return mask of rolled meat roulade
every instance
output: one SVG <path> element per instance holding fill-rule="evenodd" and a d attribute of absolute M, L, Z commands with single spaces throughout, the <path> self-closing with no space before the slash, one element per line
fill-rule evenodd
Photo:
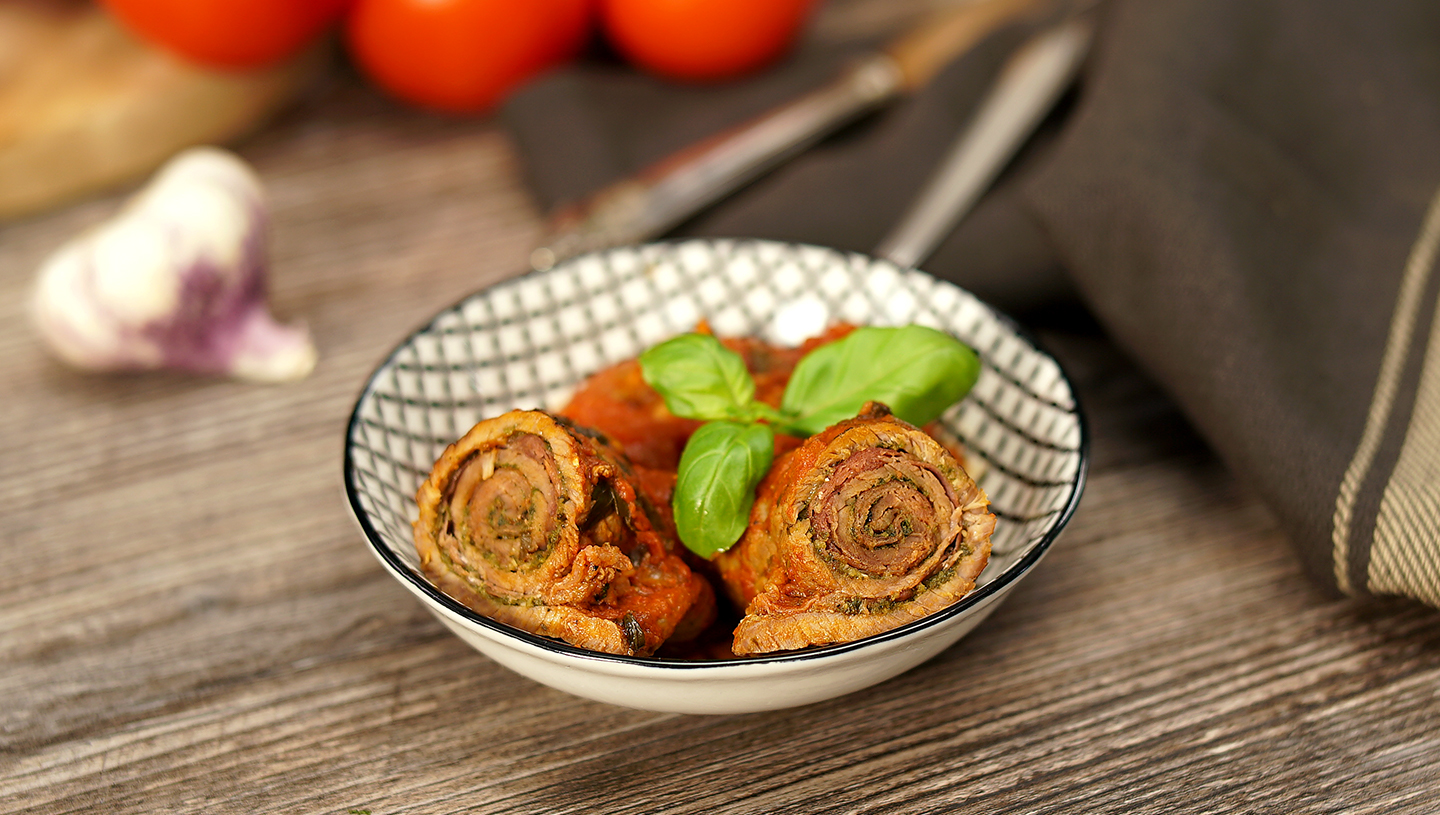
<path fill-rule="evenodd" d="M 738 656 L 855 640 L 891 629 L 943 608 L 967 594 L 987 562 L 995 518 L 988 510 L 988 498 L 946 449 L 921 430 L 890 415 L 885 406 L 869 402 L 857 418 L 834 425 L 780 458 L 759 485 L 749 524 L 740 542 L 715 558 L 728 594 L 745 613 L 734 633 L 733 650 Z"/>
<path fill-rule="evenodd" d="M 650 655 L 669 638 L 695 635 L 714 617 L 714 590 L 675 553 L 675 537 L 664 514 L 639 491 L 634 467 L 602 436 L 540 411 L 515 411 L 481 422 L 445 450 L 417 494 L 419 513 L 413 532 L 424 572 L 444 592 L 480 613 L 514 627 L 597 651 L 629 655 Z"/>

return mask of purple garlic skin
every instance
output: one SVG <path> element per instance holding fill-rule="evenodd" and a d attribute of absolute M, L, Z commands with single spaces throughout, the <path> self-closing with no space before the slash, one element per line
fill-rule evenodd
<path fill-rule="evenodd" d="M 265 382 L 295 381 L 310 374 L 318 355 L 306 328 L 280 325 L 269 315 L 266 299 L 266 210 L 259 180 L 242 160 L 225 150 L 193 147 L 175 157 L 113 219 L 71 240 L 42 264 L 31 308 L 40 334 L 58 357 L 77 368 L 102 371 L 172 369 Z"/>

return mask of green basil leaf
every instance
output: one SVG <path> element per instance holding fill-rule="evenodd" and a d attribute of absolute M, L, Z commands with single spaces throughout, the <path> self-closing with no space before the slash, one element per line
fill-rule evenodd
<path fill-rule="evenodd" d="M 734 545 L 744 533 L 755 498 L 755 487 L 770 468 L 774 455 L 774 432 L 765 424 L 716 421 L 703 425 L 691 436 L 681 457 L 672 505 L 678 534 L 682 542 L 693 552 L 707 558 Z"/>
<path fill-rule="evenodd" d="M 782 399 L 781 412 L 793 417 L 790 423 L 813 435 L 842 420 L 854 417 L 866 401 L 884 402 L 896 416 L 918 426 L 932 421 L 966 394 L 977 380 L 980 364 L 973 350 L 943 332 L 917 325 L 894 328 L 861 327 L 840 341 L 816 348 L 798 363 Z"/>
<path fill-rule="evenodd" d="M 679 417 L 705 420 L 736 418 L 746 415 L 754 393 L 754 383 L 740 355 L 727 348 L 713 336 L 692 333 L 678 336 L 645 351 L 639 358 L 644 380 L 662 396 L 669 411 Z"/>

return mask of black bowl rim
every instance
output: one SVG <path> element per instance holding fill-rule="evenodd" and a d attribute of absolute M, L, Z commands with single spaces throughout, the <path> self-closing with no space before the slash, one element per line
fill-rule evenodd
<path fill-rule="evenodd" d="M 351 443 L 360 420 L 360 408 L 380 375 L 413 340 L 448 315 L 457 312 L 466 302 L 492 288 L 553 272 L 560 264 L 548 270 L 527 272 L 495 283 L 465 295 L 402 338 L 370 374 L 353 407 L 346 428 L 343 463 L 346 494 L 356 519 L 378 557 L 428 600 L 475 625 L 553 653 L 592 662 L 673 670 L 710 670 L 758 664 L 767 665 L 813 661 L 848 653 L 880 643 L 901 639 L 943 623 L 983 603 L 1022 578 L 1040 561 L 1077 511 L 1087 478 L 1089 458 L 1089 427 L 1073 383 L 1064 367 L 1034 336 L 1011 317 L 975 296 L 975 300 L 1036 350 L 1053 360 L 1070 393 L 1080 433 L 1077 472 L 1069 498 L 1052 528 L 1020 560 L 996 578 L 947 607 L 893 629 L 857 640 L 794 651 L 718 660 L 693 660 L 608 654 L 586 649 L 496 622 L 453 599 L 410 568 L 385 544 L 360 502 Z M 884 262 L 867 254 L 796 242 L 746 238 L 679 238 L 652 242 L 642 246 L 676 246 L 697 242 L 770 243 L 798 249 L 812 249 Z M 597 254 L 637 246 L 603 249 L 589 254 Z M 899 267 L 903 271 L 924 271 Z"/>

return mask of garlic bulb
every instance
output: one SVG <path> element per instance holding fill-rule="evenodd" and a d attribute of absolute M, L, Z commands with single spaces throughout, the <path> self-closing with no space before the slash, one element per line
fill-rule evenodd
<path fill-rule="evenodd" d="M 240 158 L 218 148 L 194 148 L 177 155 L 112 219 L 66 243 L 41 266 L 32 311 L 42 337 L 63 361 L 89 370 L 138 370 L 168 368 L 269 382 L 302 379 L 313 369 L 318 355 L 306 329 L 279 325 L 269 314 L 266 302 L 266 212 L 259 180 Z"/>

